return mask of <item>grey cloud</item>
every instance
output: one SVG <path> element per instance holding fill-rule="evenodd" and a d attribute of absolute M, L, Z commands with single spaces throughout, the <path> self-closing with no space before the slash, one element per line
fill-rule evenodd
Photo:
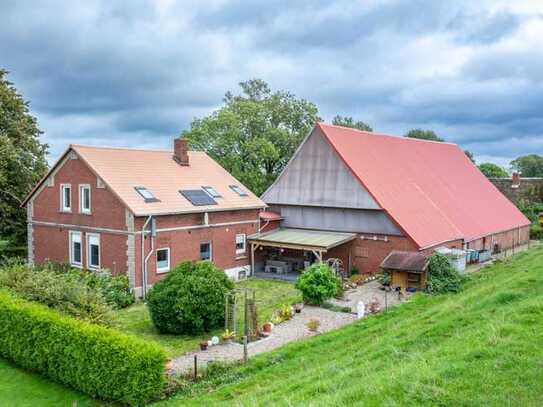
<path fill-rule="evenodd" d="M 482 156 L 508 157 L 514 153 L 542 152 L 543 119 L 539 109 L 543 102 L 543 53 L 538 49 L 500 47 L 499 42 L 515 35 L 529 22 L 537 22 L 540 17 L 490 8 L 481 2 L 432 0 L 367 2 L 292 1 L 266 2 L 241 1 L 175 2 L 161 10 L 154 1 L 118 3 L 97 0 L 83 3 L 4 1 L 0 5 L 0 66 L 11 71 L 10 78 L 30 102 L 56 158 L 69 142 L 97 144 L 169 147 L 172 136 L 188 127 L 192 118 L 208 114 L 219 106 L 226 90 L 236 90 L 237 82 L 256 76 L 268 80 L 274 89 L 286 89 L 317 104 L 323 118 L 330 120 L 335 114 L 352 115 L 371 124 L 376 130 L 401 134 L 413 127 L 428 127 Z M 443 47 L 472 49 L 458 69 L 450 70 L 448 57 L 440 54 Z"/>

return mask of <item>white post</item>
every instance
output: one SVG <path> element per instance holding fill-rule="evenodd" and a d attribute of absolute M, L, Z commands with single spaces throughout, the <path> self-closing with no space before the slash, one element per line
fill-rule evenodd
<path fill-rule="evenodd" d="M 362 300 L 357 303 L 357 317 L 358 319 L 362 319 L 364 317 L 365 313 L 365 306 Z"/>

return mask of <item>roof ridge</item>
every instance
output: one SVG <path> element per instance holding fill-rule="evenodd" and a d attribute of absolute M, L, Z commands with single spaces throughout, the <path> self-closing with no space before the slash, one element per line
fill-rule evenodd
<path fill-rule="evenodd" d="M 156 152 L 173 153 L 173 150 L 164 149 L 142 148 L 133 147 L 111 146 L 99 146 L 91 145 L 73 144 L 69 144 L 69 148 L 75 149 L 80 148 L 84 148 L 102 150 L 122 150 L 127 151 L 150 152 Z M 193 153 L 206 153 L 198 150 L 188 150 L 188 152 Z"/>
<path fill-rule="evenodd" d="M 458 146 L 458 144 L 453 142 L 445 141 L 439 141 L 422 139 L 406 137 L 407 136 L 394 135 L 376 132 L 370 131 L 366 131 L 354 128 L 319 122 L 318 125 L 322 127 L 332 127 L 360 133 L 364 135 L 373 136 L 385 137 L 392 138 L 409 142 L 415 141 L 416 142 L 422 142 L 443 144 L 450 145 Z"/>

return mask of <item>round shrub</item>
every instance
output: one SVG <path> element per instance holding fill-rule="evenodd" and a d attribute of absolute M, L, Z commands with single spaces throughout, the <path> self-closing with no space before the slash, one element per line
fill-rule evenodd
<path fill-rule="evenodd" d="M 225 303 L 225 294 L 235 286 L 222 270 L 218 268 L 211 262 L 204 261 L 202 262 L 185 262 L 172 269 L 165 279 L 155 284 L 149 293 L 147 303 L 153 323 L 159 332 L 175 334 L 194 334 L 209 331 L 220 326 L 224 323 Z"/>
<path fill-rule="evenodd" d="M 444 255 L 439 253 L 434 253 L 430 258 L 428 269 L 427 291 L 434 294 L 438 294 L 450 292 L 458 292 L 461 287 L 462 277 L 452 266 L 448 258 Z"/>
<path fill-rule="evenodd" d="M 338 292 L 341 285 L 339 280 L 335 275 L 334 271 L 328 266 L 322 263 L 318 264 L 315 264 L 307 268 L 301 275 L 297 281 L 295 287 L 301 291 L 304 302 L 316 305 L 320 305 L 328 299 L 335 296 Z"/>

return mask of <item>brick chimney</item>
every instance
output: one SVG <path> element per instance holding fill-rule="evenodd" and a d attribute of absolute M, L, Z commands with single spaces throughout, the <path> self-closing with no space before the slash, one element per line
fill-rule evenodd
<path fill-rule="evenodd" d="M 183 138 L 175 138 L 174 141 L 174 154 L 173 158 L 182 166 L 189 166 L 188 145 L 188 141 Z"/>
<path fill-rule="evenodd" d="M 511 187 L 514 188 L 518 188 L 520 184 L 520 176 L 519 172 L 513 172 L 512 177 L 512 182 Z"/>

